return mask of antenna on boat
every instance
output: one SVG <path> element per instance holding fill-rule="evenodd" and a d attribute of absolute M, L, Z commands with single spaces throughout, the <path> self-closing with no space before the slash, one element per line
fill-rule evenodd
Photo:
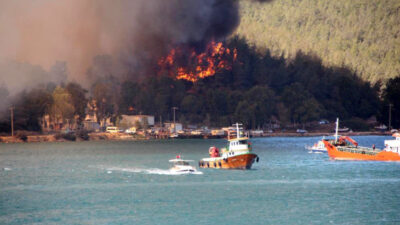
<path fill-rule="evenodd" d="M 339 120 L 339 119 L 338 117 L 336 122 L 335 137 L 335 143 L 337 143 L 338 135 Z"/>
<path fill-rule="evenodd" d="M 241 124 L 238 123 L 234 124 L 236 127 L 237 137 L 239 140 L 240 136 L 240 132 L 239 125 L 243 125 Z"/>

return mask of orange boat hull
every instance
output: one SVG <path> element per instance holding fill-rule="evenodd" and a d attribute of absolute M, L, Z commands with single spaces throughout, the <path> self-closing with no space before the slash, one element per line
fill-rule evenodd
<path fill-rule="evenodd" d="M 211 160 L 207 161 L 201 160 L 199 162 L 199 167 L 202 168 L 208 168 L 229 169 L 251 169 L 252 164 L 256 161 L 258 157 L 256 154 L 250 153 L 249 154 L 245 154 L 236 156 L 228 157 L 227 159 L 215 158 L 215 160 Z"/>
<path fill-rule="evenodd" d="M 381 151 L 375 154 L 373 154 L 359 153 L 344 151 L 340 151 L 332 144 L 326 141 L 324 141 L 326 147 L 328 152 L 329 157 L 336 160 L 357 160 L 378 161 L 400 161 L 400 155 L 394 152 L 386 151 Z"/>

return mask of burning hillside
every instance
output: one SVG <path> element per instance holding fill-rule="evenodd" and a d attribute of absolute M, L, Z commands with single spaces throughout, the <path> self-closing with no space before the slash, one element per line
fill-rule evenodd
<path fill-rule="evenodd" d="M 215 42 L 213 41 L 208 44 L 203 52 L 197 53 L 194 49 L 190 49 L 183 47 L 179 47 L 172 49 L 166 57 L 162 57 L 158 62 L 160 69 L 160 73 L 167 73 L 168 75 L 177 79 L 183 79 L 188 81 L 195 82 L 201 79 L 215 75 L 219 71 L 232 69 L 232 63 L 237 59 L 237 50 L 224 47 L 222 42 Z"/>

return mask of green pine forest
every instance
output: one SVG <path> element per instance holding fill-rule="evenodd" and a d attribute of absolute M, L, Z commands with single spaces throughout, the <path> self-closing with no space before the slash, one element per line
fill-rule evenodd
<path fill-rule="evenodd" d="M 400 0 L 338 0 L 334 1 L 322 0 L 277 0 L 266 3 L 257 3 L 253 1 L 241 0 L 240 4 L 241 22 L 236 34 L 244 37 L 259 48 L 268 48 L 274 56 L 283 56 L 288 59 L 293 58 L 298 50 L 318 55 L 322 60 L 323 64 L 329 66 L 346 66 L 362 78 L 374 83 L 380 80 L 385 80 L 400 75 Z"/>

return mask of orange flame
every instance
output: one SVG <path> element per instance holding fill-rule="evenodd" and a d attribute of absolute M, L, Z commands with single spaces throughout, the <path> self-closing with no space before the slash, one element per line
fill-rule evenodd
<path fill-rule="evenodd" d="M 182 53 L 182 49 L 177 48 L 171 50 L 167 56 L 160 59 L 158 63 L 162 70 L 167 70 L 171 76 L 176 77 L 176 79 L 182 79 L 193 82 L 197 82 L 200 78 L 201 79 L 215 75 L 215 73 L 223 69 L 230 70 L 232 67 L 232 62 L 228 61 L 228 59 L 235 61 L 237 57 L 237 50 L 235 49 L 231 50 L 223 46 L 222 42 L 212 42 L 206 47 L 205 51 L 199 54 L 192 50 L 187 60 L 187 66 L 182 66 L 178 65 L 177 59 Z"/>

